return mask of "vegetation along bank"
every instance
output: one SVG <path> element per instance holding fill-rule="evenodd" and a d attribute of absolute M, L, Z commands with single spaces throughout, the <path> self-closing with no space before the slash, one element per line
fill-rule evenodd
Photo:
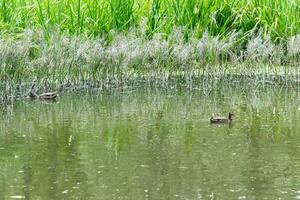
<path fill-rule="evenodd" d="M 184 78 L 186 85 L 190 85 L 192 76 L 207 74 L 230 74 L 251 75 L 255 74 L 290 75 L 297 76 L 300 59 L 300 0 L 255 1 L 215 0 L 171 0 L 167 1 L 157 0 L 148 1 L 136 0 L 89 0 L 67 1 L 60 0 L 52 1 L 40 0 L 36 1 L 0 0 L 0 62 L 1 100 L 24 96 L 34 81 L 41 90 L 49 88 L 54 89 L 83 86 L 90 87 L 109 84 L 118 85 L 134 80 L 141 79 L 147 81 L 158 78 L 166 80 L 173 75 L 178 75 Z"/>

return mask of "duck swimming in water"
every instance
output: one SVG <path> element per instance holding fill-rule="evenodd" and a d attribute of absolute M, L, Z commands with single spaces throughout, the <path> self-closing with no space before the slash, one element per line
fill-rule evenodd
<path fill-rule="evenodd" d="M 231 123 L 233 119 L 234 114 L 230 112 L 229 111 L 228 117 L 211 117 L 210 119 L 210 123 L 222 124 L 223 123 Z"/>
<path fill-rule="evenodd" d="M 57 95 L 57 93 L 55 92 L 51 92 L 43 93 L 38 95 L 32 91 L 29 93 L 29 97 L 33 99 L 48 100 L 52 100 L 56 99 Z"/>
<path fill-rule="evenodd" d="M 57 93 L 55 92 L 50 92 L 39 94 L 39 95 L 34 92 L 33 90 L 35 86 L 35 84 L 33 84 L 32 88 L 31 86 L 31 91 L 29 93 L 29 97 L 32 99 L 48 100 L 55 100 L 57 96 Z"/>

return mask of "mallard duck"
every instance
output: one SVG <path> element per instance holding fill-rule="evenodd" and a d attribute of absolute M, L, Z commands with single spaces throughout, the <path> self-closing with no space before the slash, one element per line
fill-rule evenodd
<path fill-rule="evenodd" d="M 57 93 L 55 92 L 49 92 L 37 95 L 37 94 L 32 91 L 29 93 L 29 97 L 33 99 L 48 100 L 55 100 L 57 96 Z"/>
<path fill-rule="evenodd" d="M 211 117 L 210 120 L 211 123 L 220 123 L 218 124 L 225 123 L 231 123 L 233 119 L 234 114 L 230 112 L 229 111 L 228 118 L 226 117 Z"/>
<path fill-rule="evenodd" d="M 57 93 L 55 92 L 51 92 L 43 93 L 38 95 L 34 92 L 35 84 L 36 83 L 34 83 L 31 88 L 30 92 L 29 93 L 29 97 L 32 99 L 48 100 L 55 100 L 57 96 Z"/>

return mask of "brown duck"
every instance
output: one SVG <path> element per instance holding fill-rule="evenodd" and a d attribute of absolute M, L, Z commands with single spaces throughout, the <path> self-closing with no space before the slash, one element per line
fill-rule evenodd
<path fill-rule="evenodd" d="M 55 92 L 51 92 L 43 93 L 38 95 L 32 91 L 29 93 L 29 97 L 33 99 L 48 100 L 55 100 L 57 96 L 57 93 Z"/>
<path fill-rule="evenodd" d="M 210 123 L 215 123 L 219 124 L 224 123 L 231 123 L 233 119 L 234 114 L 230 112 L 229 111 L 228 118 L 226 117 L 211 117 L 210 119 Z"/>
<path fill-rule="evenodd" d="M 36 83 L 34 83 L 31 88 L 30 92 L 29 93 L 29 97 L 32 99 L 48 100 L 55 100 L 57 96 L 57 93 L 55 92 L 50 92 L 39 94 L 39 95 L 34 92 L 35 84 Z"/>

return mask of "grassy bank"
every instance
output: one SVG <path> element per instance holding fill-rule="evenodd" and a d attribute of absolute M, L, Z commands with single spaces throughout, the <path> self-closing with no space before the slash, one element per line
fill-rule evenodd
<path fill-rule="evenodd" d="M 171 76 L 179 76 L 183 78 L 185 84 L 190 88 L 193 77 L 204 75 L 239 75 L 248 77 L 266 75 L 271 76 L 275 75 L 280 76 L 292 75 L 290 80 L 297 80 L 298 68 L 300 61 L 300 0 L 257 0 L 253 1 L 243 0 L 239 1 L 231 0 L 154 0 L 150 1 L 134 0 L 85 0 L 69 1 L 57 0 L 53 1 L 45 0 L 0 0 L 0 101 L 25 95 L 34 81 L 42 91 L 53 89 L 81 87 L 106 87 L 110 85 L 123 85 L 128 82 L 143 81 L 157 81 L 164 84 Z"/>
<path fill-rule="evenodd" d="M 139 29 L 124 33 L 115 32 L 110 42 L 101 37 L 92 38 L 88 37 L 63 34 L 60 31 L 52 32 L 50 38 L 45 38 L 43 31 L 26 29 L 23 33 L 19 34 L 17 40 L 11 36 L 3 36 L 0 40 L 0 80 L 6 82 L 26 82 L 29 80 L 41 80 L 46 79 L 50 82 L 77 82 L 88 80 L 95 82 L 112 77 L 121 80 L 129 76 L 141 74 L 151 71 L 182 71 L 186 72 L 198 69 L 209 69 L 213 66 L 231 65 L 231 71 L 235 70 L 241 73 L 246 72 L 252 69 L 263 71 L 265 67 L 261 69 L 257 66 L 268 65 L 284 69 L 299 65 L 300 41 L 300 37 L 294 37 L 289 40 L 289 44 L 287 50 L 283 45 L 272 42 L 268 36 L 264 38 L 260 33 L 254 33 L 247 43 L 245 48 L 243 48 L 244 44 L 239 43 L 239 35 L 234 33 L 227 38 L 221 38 L 217 36 L 209 36 L 208 33 L 204 33 L 202 38 L 190 37 L 188 42 L 184 42 L 184 34 L 181 29 L 175 28 L 167 39 L 161 34 L 156 34 L 150 39 L 139 34 Z M 245 67 L 236 67 L 241 65 Z"/>
<path fill-rule="evenodd" d="M 140 29 L 134 29 L 125 33 L 121 32 L 113 32 L 111 42 L 102 37 L 92 37 L 64 34 L 59 31 L 52 32 L 49 37 L 45 37 L 44 31 L 27 29 L 18 35 L 2 35 L 0 42 L 0 69 L 1 95 L 2 101 L 12 98 L 25 97 L 34 81 L 42 93 L 46 90 L 62 90 L 68 88 L 94 88 L 121 87 L 127 84 L 139 81 L 146 82 L 156 82 L 163 85 L 172 77 L 181 77 L 184 85 L 190 88 L 193 87 L 193 78 L 204 75 L 214 77 L 233 75 L 239 75 L 243 77 L 249 77 L 259 83 L 261 76 L 271 76 L 290 77 L 288 81 L 298 81 L 299 48 L 298 47 L 300 38 L 294 37 L 290 38 L 287 49 L 283 46 L 272 41 L 269 36 L 263 37 L 260 32 L 254 33 L 246 44 L 240 43 L 238 34 L 233 33 L 227 38 L 222 38 L 204 33 L 200 40 L 195 35 L 185 42 L 184 32 L 179 28 L 174 28 L 167 38 L 162 33 L 155 34 L 150 38 L 140 35 Z"/>

